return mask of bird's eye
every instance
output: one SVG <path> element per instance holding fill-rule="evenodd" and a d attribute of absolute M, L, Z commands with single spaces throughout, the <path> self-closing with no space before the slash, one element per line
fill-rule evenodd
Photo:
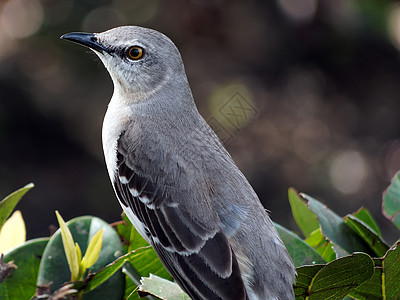
<path fill-rule="evenodd" d="M 138 60 L 143 57 L 144 53 L 144 49 L 138 46 L 133 46 L 128 49 L 127 54 L 128 58 L 132 59 L 133 60 Z"/>

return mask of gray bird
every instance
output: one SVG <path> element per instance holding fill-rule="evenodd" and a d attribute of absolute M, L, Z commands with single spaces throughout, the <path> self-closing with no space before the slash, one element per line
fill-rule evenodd
<path fill-rule="evenodd" d="M 254 191 L 218 138 L 197 110 L 178 49 L 168 37 L 154 30 L 133 26 L 125 26 L 112 29 L 102 33 L 69 33 L 61 37 L 91 48 L 100 58 L 111 76 L 114 86 L 114 92 L 104 119 L 102 137 L 105 159 L 109 175 L 117 197 L 123 209 L 137 230 L 153 247 L 166 268 L 185 292 L 193 299 L 225 299 L 232 300 L 251 299 L 294 299 L 292 284 L 295 280 L 295 267 L 273 224 Z"/>

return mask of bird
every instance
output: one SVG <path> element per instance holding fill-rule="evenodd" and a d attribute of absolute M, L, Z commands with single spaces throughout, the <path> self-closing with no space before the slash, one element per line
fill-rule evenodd
<path fill-rule="evenodd" d="M 269 216 L 249 182 L 239 169 L 215 133 L 199 113 L 194 100 L 179 50 L 167 36 L 155 30 L 137 26 L 121 26 L 99 33 L 74 32 L 63 35 L 62 38 L 90 48 L 101 60 L 112 79 L 114 90 L 103 121 L 102 140 L 106 165 L 113 188 L 122 208 L 136 229 L 154 249 L 163 264 L 180 287 L 194 300 L 237 300 L 294 299 L 293 285 L 295 281 L 296 271 L 291 259 Z"/>

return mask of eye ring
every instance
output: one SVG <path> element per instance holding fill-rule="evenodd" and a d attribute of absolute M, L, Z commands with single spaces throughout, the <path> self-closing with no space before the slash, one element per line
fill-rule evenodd
<path fill-rule="evenodd" d="M 142 58 L 144 54 L 144 49 L 142 47 L 138 46 L 131 46 L 127 51 L 127 57 L 132 60 L 138 60 Z"/>

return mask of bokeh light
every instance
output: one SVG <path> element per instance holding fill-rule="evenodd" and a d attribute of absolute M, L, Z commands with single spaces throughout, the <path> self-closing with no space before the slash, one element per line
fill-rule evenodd
<path fill-rule="evenodd" d="M 398 4 L 394 4 L 390 12 L 388 23 L 388 29 L 390 37 L 394 45 L 400 50 L 400 5 Z"/>
<path fill-rule="evenodd" d="M 349 151 L 344 151 L 335 156 L 330 167 L 330 174 L 332 183 L 335 188 L 339 191 L 345 194 L 352 194 L 357 192 L 361 188 L 365 181 L 368 175 L 368 167 L 365 161 L 360 152 L 353 150 L 347 150 Z"/>
<path fill-rule="evenodd" d="M 42 6 L 40 2 L 36 0 L 8 0 L 2 9 L 0 15 L 0 23 L 2 31 L 12 38 L 18 39 L 23 38 L 30 36 L 36 32 L 40 27 L 43 21 L 43 10 Z"/>
<path fill-rule="evenodd" d="M 317 0 L 279 0 L 278 2 L 281 8 L 285 13 L 289 17 L 295 21 L 310 21 L 314 17 L 317 7 Z"/>
<path fill-rule="evenodd" d="M 342 213 L 349 213 L 364 205 L 371 211 L 390 238 L 392 231 L 381 215 L 381 195 L 391 177 L 400 167 L 400 7 L 397 1 L 365 0 L 299 0 L 247 1 L 117 0 L 3 0 L 0 6 L 0 197 L 32 181 L 37 186 L 18 207 L 26 220 L 29 237 L 47 235 L 47 225 L 55 222 L 54 209 L 60 210 L 66 218 L 86 214 L 96 215 L 111 222 L 119 218 L 120 208 L 115 198 L 105 167 L 101 144 L 101 124 L 109 100 L 113 92 L 112 82 L 96 56 L 88 50 L 59 39 L 62 34 L 74 31 L 98 32 L 119 25 L 139 25 L 156 29 L 168 35 L 180 50 L 195 100 L 200 112 L 216 131 L 276 222 L 295 230 L 288 216 L 287 190 L 290 186 L 320 199 L 329 206 Z"/>
<path fill-rule="evenodd" d="M 308 119 L 298 124 L 297 123 L 297 127 L 294 131 L 293 140 L 293 146 L 296 153 L 301 159 L 310 163 L 317 163 L 324 158 L 327 153 L 330 142 L 330 132 L 328 126 L 322 120 L 316 119 Z"/>
<path fill-rule="evenodd" d="M 383 146 L 379 154 L 379 170 L 385 180 L 391 180 L 397 171 L 400 170 L 400 139 L 396 139 L 388 142 Z"/>
<path fill-rule="evenodd" d="M 82 26 L 82 30 L 85 32 L 101 32 L 114 27 L 125 25 L 126 21 L 123 15 L 120 11 L 115 9 L 110 6 L 103 6 L 93 10 L 84 18 Z"/>

